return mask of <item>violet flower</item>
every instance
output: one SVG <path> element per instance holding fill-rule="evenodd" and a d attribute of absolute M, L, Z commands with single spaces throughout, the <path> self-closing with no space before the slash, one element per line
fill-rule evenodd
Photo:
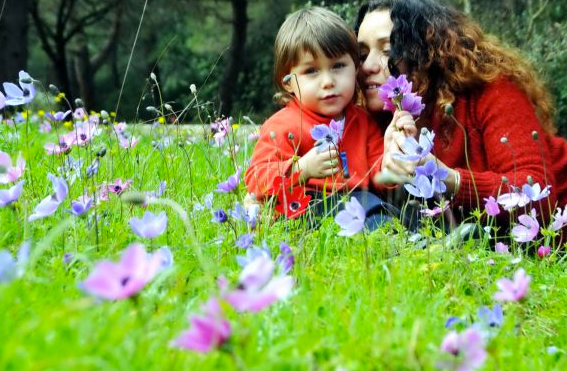
<path fill-rule="evenodd" d="M 421 160 L 431 153 L 434 143 L 434 139 L 435 135 L 434 132 L 429 132 L 426 128 L 422 128 L 419 138 L 419 142 L 414 138 L 410 136 L 405 139 L 402 145 L 402 148 L 405 154 L 398 153 L 394 153 L 393 156 L 395 159 L 412 162 Z"/>
<path fill-rule="evenodd" d="M 223 223 L 227 221 L 228 219 L 228 217 L 225 211 L 221 209 L 219 209 L 213 212 L 213 217 L 211 221 L 217 223 Z"/>
<path fill-rule="evenodd" d="M 100 261 L 95 267 L 86 279 L 80 286 L 83 290 L 97 297 L 108 300 L 119 300 L 127 298 L 136 294 L 144 288 L 148 282 L 150 282 L 161 269 L 163 258 L 161 254 L 150 254 L 146 252 L 143 245 L 135 243 L 130 245 L 122 254 L 120 262 L 113 262 L 106 260 Z"/>
<path fill-rule="evenodd" d="M 524 298 L 527 293 L 531 279 L 531 277 L 526 274 L 524 269 L 520 268 L 514 275 L 514 279 L 512 280 L 505 278 L 499 279 L 496 284 L 500 290 L 494 294 L 494 299 L 500 301 L 506 301 L 515 302 L 520 300 Z"/>
<path fill-rule="evenodd" d="M 64 112 L 59 111 L 55 113 L 49 112 L 45 114 L 45 116 L 53 121 L 64 121 L 68 115 L 69 116 L 72 113 L 71 110 L 66 110 L 68 111 Z"/>
<path fill-rule="evenodd" d="M 242 311 L 257 312 L 286 297 L 290 294 L 294 284 L 293 277 L 285 275 L 273 276 L 275 265 L 274 261 L 264 256 L 260 256 L 244 267 L 240 275 L 239 280 L 238 288 L 223 295 L 226 301 L 230 303 L 235 310 Z"/>
<path fill-rule="evenodd" d="M 122 194 L 125 190 L 129 189 L 131 184 L 133 181 L 131 180 L 127 180 L 123 182 L 121 178 L 119 178 L 115 180 L 114 184 L 110 184 L 107 186 L 107 190 L 118 195 Z"/>
<path fill-rule="evenodd" d="M 563 210 L 563 211 L 559 208 L 557 208 L 557 212 L 554 216 L 553 221 L 551 227 L 553 230 L 557 231 L 561 229 L 566 225 L 567 225 L 567 205 Z"/>
<path fill-rule="evenodd" d="M 97 129 L 96 125 L 94 125 L 89 123 L 85 123 L 77 127 L 76 127 L 74 131 L 69 134 L 74 134 L 75 142 L 78 146 L 82 146 L 91 141 L 96 133 Z"/>
<path fill-rule="evenodd" d="M 508 211 L 513 209 L 516 207 L 522 207 L 528 204 L 530 201 L 529 197 L 522 192 L 516 191 L 518 190 L 514 190 L 509 193 L 501 194 L 497 199 L 498 204 L 502 205 L 503 209 Z"/>
<path fill-rule="evenodd" d="M 485 361 L 487 354 L 484 345 L 484 341 L 479 331 L 473 328 L 470 328 L 458 334 L 456 331 L 450 331 L 444 338 L 441 347 L 442 351 L 450 354 L 454 357 L 451 362 L 439 364 L 444 368 L 448 368 L 455 369 L 459 371 L 471 371 L 482 366 Z"/>
<path fill-rule="evenodd" d="M 430 217 L 434 217 L 441 214 L 447 210 L 448 210 L 449 206 L 449 202 L 445 201 L 439 206 L 437 206 L 432 209 L 421 209 L 420 212 L 421 213 L 425 215 Z"/>
<path fill-rule="evenodd" d="M 239 236 L 235 243 L 235 245 L 241 248 L 246 249 L 250 247 L 252 245 L 253 241 L 253 235 L 248 233 L 247 233 L 240 236 Z"/>
<path fill-rule="evenodd" d="M 173 254 L 169 247 L 165 246 L 164 246 L 154 252 L 153 255 L 155 255 L 160 256 L 161 260 L 161 269 L 164 270 L 169 268 L 173 266 L 174 260 Z"/>
<path fill-rule="evenodd" d="M 26 263 L 29 257 L 30 248 L 30 244 L 27 240 L 21 246 L 17 254 L 16 259 L 13 258 L 12 253 L 5 249 L 0 249 L 0 283 L 8 283 L 19 277 L 23 275 Z"/>
<path fill-rule="evenodd" d="M 4 108 L 6 105 L 6 98 L 2 92 L 0 90 L 0 110 Z M 1 118 L 0 120 L 1 122 Z"/>
<path fill-rule="evenodd" d="M 551 252 L 551 250 L 550 246 L 540 246 L 537 251 L 538 256 L 543 259 L 544 257 L 549 255 Z"/>
<path fill-rule="evenodd" d="M 549 196 L 551 187 L 552 186 L 548 185 L 542 190 L 540 185 L 537 183 L 532 186 L 533 185 L 525 184 L 522 188 L 522 193 L 526 196 L 532 201 L 536 202 L 541 200 Z"/>
<path fill-rule="evenodd" d="M 269 249 L 264 240 L 262 243 L 263 247 L 253 246 L 247 249 L 245 255 L 236 256 L 236 260 L 239 266 L 243 268 L 259 257 L 264 257 L 271 260 L 271 254 Z"/>
<path fill-rule="evenodd" d="M 320 152 L 327 149 L 331 146 L 338 146 L 339 142 L 342 136 L 344 129 L 345 118 L 336 121 L 332 119 L 328 126 L 324 124 L 315 125 L 310 131 L 312 139 L 319 143 L 317 146 L 317 151 Z"/>
<path fill-rule="evenodd" d="M 14 182 L 18 180 L 23 175 L 25 168 L 25 161 L 20 154 L 16 162 L 15 166 L 12 165 L 12 161 L 11 157 L 6 153 L 0 150 L 0 184 L 5 184 Z"/>
<path fill-rule="evenodd" d="M 134 148 L 137 144 L 139 140 L 139 138 L 132 136 L 129 138 L 123 135 L 119 135 L 118 138 L 120 147 L 127 149 Z"/>
<path fill-rule="evenodd" d="M 341 227 L 341 231 L 339 231 L 338 235 L 343 236 L 351 236 L 361 231 L 364 227 L 366 217 L 366 213 L 363 207 L 355 197 L 351 197 L 350 201 L 345 202 L 345 206 L 344 210 L 339 211 L 335 217 L 335 222 Z"/>
<path fill-rule="evenodd" d="M 509 247 L 505 244 L 501 242 L 499 242 L 495 244 L 495 251 L 500 254 L 508 254 L 509 252 Z"/>
<path fill-rule="evenodd" d="M 280 253 L 276 259 L 276 264 L 280 265 L 281 270 L 281 274 L 288 274 L 292 269 L 294 265 L 295 261 L 295 257 L 291 248 L 287 243 L 283 242 L 280 245 Z"/>
<path fill-rule="evenodd" d="M 86 195 L 84 195 L 79 197 L 71 202 L 71 209 L 66 211 L 73 215 L 79 217 L 84 216 L 91 208 L 93 204 L 93 200 L 89 197 Z"/>
<path fill-rule="evenodd" d="M 54 155 L 52 154 L 58 155 L 64 153 L 69 152 L 75 143 L 75 139 L 74 131 L 66 134 L 59 136 L 59 144 L 49 143 L 44 144 L 44 148 L 49 155 Z"/>
<path fill-rule="evenodd" d="M 411 184 L 404 184 L 405 189 L 414 196 L 428 199 L 434 196 L 435 193 L 442 193 L 446 191 L 446 186 L 443 180 L 448 176 L 448 169 L 439 168 L 434 160 L 429 160 L 422 166 L 415 167 L 416 175 Z"/>
<path fill-rule="evenodd" d="M 190 329 L 180 334 L 171 344 L 173 347 L 191 350 L 203 353 L 209 352 L 220 346 L 230 338 L 232 331 L 230 324 L 223 316 L 222 309 L 217 298 L 211 298 L 203 307 L 204 316 L 191 315 L 190 319 L 191 325 Z"/>
<path fill-rule="evenodd" d="M 503 323 L 503 314 L 502 307 L 498 304 L 497 304 L 491 309 L 486 306 L 482 306 L 478 311 L 478 315 L 481 325 L 488 327 L 501 327 Z"/>
<path fill-rule="evenodd" d="M 146 211 L 142 219 L 136 218 L 134 217 L 130 219 L 129 224 L 135 234 L 141 237 L 148 238 L 154 238 L 162 234 L 165 230 L 167 226 L 167 216 L 164 210 L 157 215 L 149 211 Z"/>
<path fill-rule="evenodd" d="M 256 208 L 248 207 L 250 208 L 246 209 L 237 202 L 233 209 L 229 210 L 230 215 L 236 220 L 244 221 L 250 225 L 252 229 L 255 229 L 257 220 Z"/>
<path fill-rule="evenodd" d="M 0 190 L 0 207 L 5 207 L 9 205 L 18 200 L 21 194 L 25 180 L 22 180 L 15 185 L 8 189 L 4 190 L 4 189 Z"/>
<path fill-rule="evenodd" d="M 379 87 L 378 98 L 384 102 L 384 110 L 389 110 L 394 113 L 396 109 L 408 111 L 414 116 L 419 116 L 426 105 L 421 103 L 422 99 L 418 94 L 412 93 L 412 83 L 408 81 L 406 75 L 403 74 L 396 78 L 393 76 L 388 77 L 386 83 Z"/>
<path fill-rule="evenodd" d="M 495 216 L 499 214 L 500 213 L 500 209 L 496 200 L 493 196 L 488 197 L 490 198 L 484 198 L 485 202 L 485 208 L 487 215 L 491 216 Z"/>
<path fill-rule="evenodd" d="M 22 82 L 22 80 L 27 80 L 31 81 L 33 80 L 29 74 L 22 70 L 19 73 L 19 87 L 12 83 L 3 83 L 6 98 L 5 105 L 16 106 L 26 104 L 32 101 L 36 94 L 36 91 L 33 82 L 27 83 Z"/>
<path fill-rule="evenodd" d="M 238 168 L 235 174 L 231 175 L 228 179 L 227 181 L 219 183 L 217 186 L 217 188 L 216 192 L 223 193 L 228 193 L 236 189 L 237 188 L 240 181 L 241 170 L 242 169 Z"/>
<path fill-rule="evenodd" d="M 533 240 L 538 235 L 539 231 L 539 223 L 536 218 L 536 212 L 535 208 L 531 210 L 530 215 L 526 214 L 520 215 L 517 220 L 522 224 L 515 226 L 512 230 L 512 234 L 516 242 L 529 242 Z"/>
<path fill-rule="evenodd" d="M 59 206 L 67 197 L 69 189 L 65 179 L 59 178 L 52 174 L 47 174 L 48 178 L 52 181 L 52 185 L 54 193 L 48 196 L 41 201 L 35 208 L 33 213 L 29 216 L 28 220 L 29 222 L 52 215 L 57 210 Z"/>

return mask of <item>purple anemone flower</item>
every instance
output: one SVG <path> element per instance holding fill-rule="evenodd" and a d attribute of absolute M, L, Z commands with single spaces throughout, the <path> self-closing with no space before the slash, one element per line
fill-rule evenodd
<path fill-rule="evenodd" d="M 238 168 L 236 173 L 230 176 L 227 181 L 219 183 L 217 186 L 217 188 L 216 192 L 223 193 L 228 193 L 236 189 L 237 188 L 240 181 L 241 170 L 242 169 Z"/>
<path fill-rule="evenodd" d="M 453 358 L 450 362 L 439 364 L 444 368 L 448 368 L 460 371 L 471 371 L 483 365 L 484 362 L 487 356 L 483 338 L 480 332 L 474 328 L 470 328 L 458 334 L 456 331 L 450 331 L 444 338 L 441 347 L 441 351 L 451 354 Z"/>
<path fill-rule="evenodd" d="M 414 161 L 418 161 L 426 157 L 431 151 L 433 147 L 433 141 L 435 136 L 434 132 L 430 132 L 424 127 L 420 133 L 419 142 L 414 138 L 410 136 L 405 139 L 402 145 L 402 148 L 405 154 L 397 153 L 394 154 L 393 157 L 400 160 L 413 162 Z"/>
<path fill-rule="evenodd" d="M 490 198 L 484 198 L 485 202 L 485 209 L 488 215 L 491 216 L 495 216 L 499 214 L 500 213 L 500 209 L 496 200 L 493 196 L 488 197 Z"/>
<path fill-rule="evenodd" d="M 148 238 L 153 238 L 163 234 L 167 226 L 167 216 L 164 210 L 157 215 L 149 211 L 146 211 L 142 219 L 134 218 L 130 219 L 129 223 L 131 227 L 135 234 L 141 237 Z"/>
<path fill-rule="evenodd" d="M 246 249 L 250 247 L 252 245 L 253 241 L 253 235 L 249 233 L 247 233 L 242 235 L 236 240 L 235 245 L 241 248 Z"/>
<path fill-rule="evenodd" d="M 228 217 L 225 211 L 221 209 L 219 209 L 215 211 L 214 210 L 213 215 L 212 222 L 219 223 L 223 223 L 227 221 L 228 219 Z"/>
<path fill-rule="evenodd" d="M 271 260 L 271 255 L 269 247 L 266 244 L 264 240 L 262 243 L 263 247 L 253 246 L 246 250 L 246 254 L 241 256 L 236 256 L 236 260 L 239 266 L 243 268 L 259 257 L 265 257 Z"/>
<path fill-rule="evenodd" d="M 12 187 L 6 190 L 0 190 L 0 207 L 5 207 L 16 201 L 17 201 L 20 196 L 23 189 L 23 186 L 25 181 L 23 180 L 22 180 Z"/>
<path fill-rule="evenodd" d="M 71 110 L 67 110 L 66 112 L 59 111 L 54 113 L 50 112 L 46 113 L 45 116 L 53 121 L 64 121 L 68 115 L 69 116 L 72 113 Z"/>
<path fill-rule="evenodd" d="M 157 255 L 161 257 L 161 270 L 169 268 L 173 266 L 174 260 L 173 254 L 170 248 L 166 246 L 163 246 L 154 253 L 154 255 Z"/>
<path fill-rule="evenodd" d="M 396 109 L 399 109 L 407 111 L 414 116 L 419 116 L 426 105 L 421 103 L 422 98 L 416 94 L 412 92 L 412 83 L 408 81 L 406 75 L 403 74 L 396 78 L 391 76 L 387 79 L 386 83 L 379 87 L 378 98 L 384 102 L 384 110 L 389 110 L 394 113 Z"/>
<path fill-rule="evenodd" d="M 67 211 L 71 214 L 78 217 L 82 216 L 88 212 L 92 206 L 93 202 L 93 200 L 89 197 L 86 195 L 82 195 L 84 196 L 80 196 L 77 200 L 73 200 L 71 203 L 71 209 Z"/>
<path fill-rule="evenodd" d="M 310 130 L 311 135 L 313 140 L 320 143 L 317 147 L 319 153 L 331 146 L 337 146 L 342 136 L 344 128 L 345 119 L 344 118 L 340 120 L 336 120 L 332 119 L 329 125 L 322 124 L 316 125 Z"/>
<path fill-rule="evenodd" d="M 33 82 L 24 82 L 21 80 L 31 81 L 33 80 L 29 74 L 22 70 L 19 73 L 19 87 L 12 83 L 4 83 L 3 85 L 6 96 L 5 105 L 16 106 L 26 104 L 32 101 L 36 94 L 36 91 Z"/>
<path fill-rule="evenodd" d="M 287 243 L 283 242 L 280 245 L 280 253 L 276 259 L 276 263 L 280 266 L 282 274 L 288 274 L 292 269 L 294 265 L 295 261 L 295 257 L 291 248 Z"/>
<path fill-rule="evenodd" d="M 434 160 L 429 160 L 422 166 L 415 167 L 416 175 L 412 183 L 403 185 L 407 191 L 414 196 L 429 199 L 436 193 L 442 193 L 446 191 L 446 186 L 443 180 L 448 176 L 448 170 L 446 169 L 439 168 Z"/>
<path fill-rule="evenodd" d="M 217 298 L 211 298 L 203 307 L 204 316 L 191 315 L 190 320 L 191 326 L 189 330 L 183 332 L 170 344 L 174 347 L 191 350 L 202 353 L 207 353 L 217 348 L 230 338 L 232 331 L 230 324 L 223 316 L 222 309 Z"/>
<path fill-rule="evenodd" d="M 500 254 L 508 254 L 509 252 L 509 247 L 505 244 L 501 242 L 499 242 L 495 244 L 495 251 Z"/>
<path fill-rule="evenodd" d="M 486 306 L 481 307 L 478 311 L 478 315 L 481 325 L 487 327 L 501 327 L 503 323 L 503 312 L 502 307 L 498 304 L 497 304 L 491 309 Z"/>
<path fill-rule="evenodd" d="M 539 247 L 537 251 L 538 256 L 543 259 L 543 258 L 551 253 L 551 247 L 549 246 L 543 246 L 543 245 Z"/>
<path fill-rule="evenodd" d="M 6 98 L 2 92 L 0 90 L 0 110 L 4 108 L 6 105 Z"/>
<path fill-rule="evenodd" d="M 522 188 L 522 193 L 528 198 L 532 201 L 536 202 L 541 200 L 549 196 L 551 187 L 552 186 L 548 185 L 542 190 L 540 185 L 537 183 L 533 185 L 525 184 Z"/>
<path fill-rule="evenodd" d="M 346 236 L 351 236 L 361 231 L 364 227 L 366 217 L 366 213 L 363 207 L 355 197 L 351 197 L 350 201 L 345 202 L 345 206 L 344 210 L 339 211 L 335 217 L 335 222 L 341 227 L 341 231 L 337 235 Z"/>
<path fill-rule="evenodd" d="M 526 214 L 520 215 L 517 220 L 522 224 L 515 226 L 512 230 L 512 234 L 516 242 L 528 242 L 533 241 L 539 232 L 539 223 L 536 218 L 536 210 L 532 208 L 530 215 Z"/>
<path fill-rule="evenodd" d="M 19 249 L 17 254 L 16 259 L 13 258 L 12 253 L 4 249 L 0 249 L 0 283 L 8 283 L 19 277 L 23 275 L 26 263 L 29 257 L 30 246 L 30 242 L 24 242 Z"/>
<path fill-rule="evenodd" d="M 561 229 L 566 225 L 567 225 L 567 205 L 563 210 L 563 211 L 559 208 L 557 208 L 557 211 L 555 215 L 554 214 L 553 222 L 551 226 L 553 230 L 557 231 Z"/>
<path fill-rule="evenodd" d="M 500 291 L 496 292 L 494 296 L 494 300 L 503 301 L 515 302 L 524 298 L 527 293 L 531 279 L 531 277 L 526 274 L 524 269 L 520 268 L 514 275 L 514 279 L 512 280 L 505 278 L 499 279 L 496 283 Z"/>
<path fill-rule="evenodd" d="M 161 254 L 148 254 L 142 244 L 131 244 L 123 253 L 120 262 L 113 262 L 106 260 L 100 261 L 82 284 L 81 288 L 85 291 L 100 298 L 108 300 L 118 300 L 127 298 L 136 294 L 144 288 L 147 283 L 151 281 L 160 270 L 162 266 L 163 258 Z"/>
<path fill-rule="evenodd" d="M 237 289 L 224 294 L 224 298 L 236 311 L 242 311 L 257 312 L 286 297 L 290 294 L 294 284 L 293 277 L 285 275 L 273 276 L 276 265 L 271 258 L 264 256 L 259 256 L 244 267 L 240 275 Z"/>
<path fill-rule="evenodd" d="M 52 185 L 54 193 L 48 196 L 41 201 L 35 208 L 33 214 L 29 216 L 28 221 L 30 222 L 42 218 L 49 216 L 55 213 L 59 206 L 67 197 L 69 191 L 68 186 L 66 182 L 63 178 L 59 178 L 52 174 L 48 174 L 49 179 L 52 181 Z"/>
<path fill-rule="evenodd" d="M 6 153 L 0 150 L 0 184 L 12 183 L 16 181 L 21 178 L 24 172 L 26 163 L 20 154 L 13 167 L 11 157 Z"/>

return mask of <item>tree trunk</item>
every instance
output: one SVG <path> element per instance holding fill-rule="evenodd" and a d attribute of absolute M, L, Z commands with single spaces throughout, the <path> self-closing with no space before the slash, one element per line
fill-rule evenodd
<path fill-rule="evenodd" d="M 75 51 L 73 61 L 74 73 L 77 83 L 79 96 L 83 101 L 87 109 L 93 109 L 95 100 L 94 83 L 94 74 L 92 70 L 89 52 L 85 34 L 83 33 L 79 33 L 76 39 L 77 45 L 77 50 Z"/>
<path fill-rule="evenodd" d="M 245 49 L 247 25 L 248 21 L 247 14 L 247 0 L 231 0 L 231 4 L 234 16 L 232 24 L 232 36 L 230 49 L 228 53 L 227 62 L 220 84 L 219 93 L 220 106 L 219 109 L 222 114 L 229 116 L 232 110 L 234 85 L 236 84 L 238 76 L 244 64 Z"/>
<path fill-rule="evenodd" d="M 26 70 L 28 52 L 27 47 L 27 34 L 28 24 L 27 20 L 28 0 L 21 0 L 17 1 L 5 1 L 3 14 L 0 20 L 0 83 L 9 81 L 13 82 L 17 81 L 19 70 Z M 33 70 L 30 74 L 33 76 Z"/>

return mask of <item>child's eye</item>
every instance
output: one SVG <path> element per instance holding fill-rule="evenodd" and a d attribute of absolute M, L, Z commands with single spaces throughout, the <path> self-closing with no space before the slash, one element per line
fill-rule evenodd
<path fill-rule="evenodd" d="M 338 69 L 343 68 L 347 65 L 346 64 L 342 62 L 338 62 L 333 65 L 334 70 L 335 69 Z"/>
<path fill-rule="evenodd" d="M 313 74 L 317 72 L 316 68 L 310 67 L 312 68 L 308 68 L 303 72 L 306 74 Z"/>

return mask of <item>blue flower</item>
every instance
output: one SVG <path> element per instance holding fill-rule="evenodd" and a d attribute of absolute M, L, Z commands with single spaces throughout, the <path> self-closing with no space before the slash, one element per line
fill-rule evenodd
<path fill-rule="evenodd" d="M 276 263 L 280 266 L 281 270 L 281 274 L 285 275 L 290 272 L 293 267 L 295 262 L 295 258 L 293 254 L 292 250 L 288 244 L 283 241 L 280 245 L 280 253 L 276 259 Z"/>
<path fill-rule="evenodd" d="M 342 230 L 337 234 L 343 236 L 351 236 L 361 231 L 364 227 L 366 216 L 365 210 L 359 202 L 355 197 L 351 197 L 351 199 L 345 203 L 345 208 L 338 213 L 335 217 L 335 222 L 340 226 Z"/>
<path fill-rule="evenodd" d="M 142 219 L 136 218 L 130 219 L 129 223 L 134 233 L 141 237 L 149 238 L 153 238 L 163 234 L 167 226 L 167 214 L 163 211 L 157 215 L 149 211 L 146 211 Z"/>
<path fill-rule="evenodd" d="M 238 247 L 245 249 L 249 248 L 252 245 L 253 241 L 253 235 L 248 233 L 240 236 L 235 243 Z"/>
<path fill-rule="evenodd" d="M 429 160 L 422 166 L 416 167 L 416 175 L 412 183 L 403 185 L 407 191 L 414 196 L 429 199 L 436 193 L 442 193 L 446 191 L 446 186 L 443 180 L 448 176 L 448 170 L 443 168 L 439 168 L 434 160 Z"/>
<path fill-rule="evenodd" d="M 12 83 L 4 83 L 3 85 L 6 96 L 5 105 L 16 106 L 28 103 L 32 101 L 36 94 L 36 91 L 33 82 L 23 82 L 26 81 L 31 81 L 33 80 L 29 74 L 22 70 L 19 73 L 19 83 L 20 87 Z"/>
<path fill-rule="evenodd" d="M 20 248 L 17 254 L 17 259 L 14 259 L 11 253 L 4 249 L 0 249 L 0 283 L 8 283 L 17 278 L 22 276 L 24 272 L 24 268 L 27 261 L 29 257 L 30 246 L 30 242 L 24 242 Z"/>
<path fill-rule="evenodd" d="M 478 315 L 480 323 L 488 327 L 501 327 L 503 323 L 503 312 L 502 307 L 498 304 L 497 304 L 491 309 L 486 306 L 482 306 L 478 311 Z"/>
<path fill-rule="evenodd" d="M 213 212 L 213 217 L 212 222 L 219 223 L 223 223 L 227 221 L 228 219 L 228 217 L 225 211 L 221 209 L 219 209 Z"/>
<path fill-rule="evenodd" d="M 419 142 L 414 138 L 410 136 L 405 139 L 402 145 L 402 148 L 405 154 L 394 153 L 393 157 L 400 160 L 407 161 L 418 161 L 426 157 L 431 151 L 433 147 L 433 142 L 435 134 L 433 132 L 429 132 L 426 128 L 423 128 L 420 134 Z"/>

